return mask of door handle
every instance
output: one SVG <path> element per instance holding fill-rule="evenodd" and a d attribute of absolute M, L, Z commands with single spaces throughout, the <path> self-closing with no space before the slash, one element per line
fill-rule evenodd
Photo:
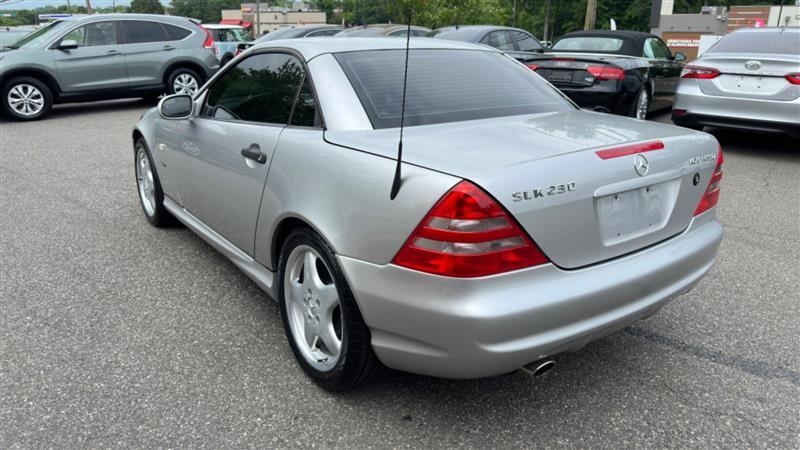
<path fill-rule="evenodd" d="M 117 50 L 109 50 L 107 53 L 107 55 L 116 55 L 121 53 Z"/>
<path fill-rule="evenodd" d="M 243 148 L 241 151 L 242 156 L 252 160 L 259 164 L 264 164 L 267 160 L 267 156 L 265 153 L 261 152 L 260 147 L 256 144 L 251 144 L 250 148 Z"/>
<path fill-rule="evenodd" d="M 174 50 L 176 48 L 170 45 L 165 45 L 163 48 L 163 50 L 168 51 Z"/>

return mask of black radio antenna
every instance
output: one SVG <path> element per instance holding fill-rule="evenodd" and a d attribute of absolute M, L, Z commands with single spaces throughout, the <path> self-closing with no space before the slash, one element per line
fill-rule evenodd
<path fill-rule="evenodd" d="M 409 52 L 411 32 L 412 8 L 409 4 L 405 55 L 404 68 L 403 87 L 401 108 L 400 129 L 400 133 L 397 156 L 397 162 L 393 181 L 390 193 L 390 200 L 394 200 L 399 192 L 402 182 L 401 173 L 403 142 L 403 136 L 405 113 L 407 85 L 408 73 Z"/>

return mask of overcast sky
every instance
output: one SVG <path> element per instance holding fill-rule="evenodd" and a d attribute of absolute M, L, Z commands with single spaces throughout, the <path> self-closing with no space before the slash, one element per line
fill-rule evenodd
<path fill-rule="evenodd" d="M 50 6 L 66 5 L 68 0 L 11 0 L 6 2 L 0 3 L 0 10 L 25 9 L 34 9 L 39 7 Z M 112 6 L 113 2 L 112 0 L 91 0 L 92 6 L 100 8 Z M 81 5 L 85 6 L 85 0 L 70 0 L 69 3 L 74 6 Z M 118 6 L 123 5 L 127 6 L 130 4 L 130 0 L 115 0 Z M 160 0 L 164 5 L 168 4 L 170 0 Z"/>

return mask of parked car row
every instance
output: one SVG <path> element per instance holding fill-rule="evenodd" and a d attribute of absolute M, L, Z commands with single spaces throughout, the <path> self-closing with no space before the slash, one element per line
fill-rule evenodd
<path fill-rule="evenodd" d="M 743 30 L 728 34 L 698 60 L 684 68 L 686 56 L 681 51 L 674 54 L 658 36 L 642 32 L 601 30 L 566 33 L 546 49 L 533 34 L 511 27 L 471 25 L 438 28 L 410 27 L 412 37 L 426 37 L 491 46 L 518 60 L 551 83 L 582 108 L 645 119 L 650 112 L 673 107 L 673 120 L 680 125 L 699 129 L 705 126 L 731 126 L 762 131 L 797 131 L 800 114 L 800 33 L 797 28 L 766 28 Z M 378 24 L 345 28 L 335 25 L 309 25 L 276 30 L 255 40 L 242 25 L 198 24 L 189 19 L 164 16 L 120 14 L 76 17 L 61 20 L 39 29 L 10 45 L 3 37 L 0 71 L 4 110 L 19 121 L 42 118 L 54 103 L 137 96 L 156 98 L 163 93 L 195 93 L 208 77 L 253 45 L 283 39 L 323 37 L 407 37 L 408 25 Z M 12 32 L 0 29 L 0 36 Z"/>

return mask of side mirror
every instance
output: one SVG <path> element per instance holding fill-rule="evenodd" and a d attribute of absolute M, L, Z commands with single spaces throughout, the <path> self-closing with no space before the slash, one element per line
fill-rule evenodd
<path fill-rule="evenodd" d="M 686 54 L 682 52 L 676 52 L 674 55 L 673 59 L 678 62 L 679 62 L 683 61 L 687 59 Z"/>
<path fill-rule="evenodd" d="M 158 111 L 162 118 L 173 120 L 189 119 L 193 114 L 194 104 L 192 96 L 188 94 L 175 94 L 166 97 L 161 100 L 158 105 Z"/>
<path fill-rule="evenodd" d="M 57 48 L 60 50 L 70 50 L 77 49 L 79 46 L 77 41 L 75 40 L 64 40 L 59 43 L 59 44 Z"/>

